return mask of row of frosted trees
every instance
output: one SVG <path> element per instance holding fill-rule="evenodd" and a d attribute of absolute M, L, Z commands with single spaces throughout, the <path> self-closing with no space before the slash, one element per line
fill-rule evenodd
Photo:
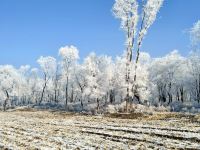
<path fill-rule="evenodd" d="M 74 104 L 80 105 L 82 110 L 90 104 L 95 104 L 98 109 L 111 103 L 120 103 L 126 100 L 125 99 L 127 94 L 125 75 L 126 71 L 126 56 L 117 57 L 113 60 L 111 57 L 105 56 L 98 56 L 92 53 L 84 59 L 83 63 L 78 63 L 78 51 L 76 47 L 72 46 L 67 46 L 60 49 L 59 53 L 62 58 L 58 61 L 52 57 L 39 57 L 38 62 L 41 69 L 34 68 L 30 68 L 30 66 L 23 66 L 17 69 L 9 65 L 0 66 L 0 90 L 1 106 L 11 105 L 13 106 L 17 105 L 40 104 L 48 103 L 64 105 L 67 110 L 69 105 Z M 176 101 L 184 102 L 195 101 L 200 102 L 200 56 L 195 53 L 191 53 L 189 57 L 183 57 L 176 50 L 161 58 L 151 58 L 148 53 L 141 52 L 137 72 L 138 76 L 137 83 L 138 87 L 137 87 L 139 98 L 135 102 L 144 104 L 145 103 L 156 105 L 169 105 Z M 134 69 L 135 67 L 133 63 L 131 67 L 130 77 L 132 80 L 135 74 Z"/>
<path fill-rule="evenodd" d="M 68 46 L 60 48 L 59 52 L 60 58 L 58 62 L 55 58 L 49 56 L 45 57 L 40 57 L 37 61 L 40 67 L 39 69 L 28 66 L 23 66 L 17 69 L 12 66 L 8 65 L 0 66 L 0 75 L 1 101 L 2 105 L 6 105 L 11 102 L 11 105 L 39 104 L 45 103 L 60 104 L 65 105 L 67 109 L 69 103 L 79 103 L 84 110 L 84 105 L 87 105 L 89 103 L 97 103 L 98 108 L 103 104 L 119 102 L 123 101 L 126 92 L 125 77 L 125 62 L 126 60 L 124 56 L 118 57 L 113 61 L 111 57 L 105 56 L 98 56 L 94 53 L 92 53 L 87 57 L 84 60 L 82 64 L 78 64 L 78 51 L 76 47 L 72 46 Z M 143 70 L 145 80 L 141 81 L 146 85 L 147 74 Z"/>

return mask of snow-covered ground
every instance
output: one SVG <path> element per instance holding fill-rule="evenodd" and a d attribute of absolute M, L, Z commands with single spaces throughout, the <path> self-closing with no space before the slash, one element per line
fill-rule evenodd
<path fill-rule="evenodd" d="M 64 149 L 118 149 L 190 149 L 200 149 L 200 115 L 188 115 L 173 113 L 160 113 L 147 117 L 135 119 L 123 119 L 100 116 L 85 116 L 66 113 L 62 112 L 34 111 L 27 110 L 23 111 L 17 110 L 18 111 L 4 112 L 0 112 L 0 149 L 8 148 L 16 150 L 20 149 Z"/>

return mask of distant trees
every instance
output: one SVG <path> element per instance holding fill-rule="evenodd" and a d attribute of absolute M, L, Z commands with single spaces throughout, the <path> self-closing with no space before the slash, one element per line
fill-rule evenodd
<path fill-rule="evenodd" d="M 176 99 L 179 100 L 184 101 L 183 92 L 184 86 L 185 85 L 181 83 L 182 78 L 182 74 L 184 71 L 184 68 L 181 67 L 186 67 L 187 70 L 186 63 L 186 61 L 184 57 L 182 57 L 176 50 L 172 52 L 164 57 L 155 59 L 152 61 L 150 69 L 150 79 L 152 82 L 152 84 L 156 86 L 156 88 L 154 92 L 152 91 L 153 93 L 157 93 L 156 95 L 154 94 L 153 98 L 158 97 L 159 103 L 161 104 L 165 103 L 169 104 L 173 102 L 172 101 Z M 180 82 L 179 80 L 180 78 Z"/>
<path fill-rule="evenodd" d="M 199 53 L 194 52 L 190 55 L 189 60 L 189 66 L 187 66 L 191 68 L 189 74 L 190 72 L 190 79 L 189 79 L 191 87 L 191 92 L 193 96 L 190 98 L 199 102 L 197 103 L 200 103 L 200 57 Z"/>
<path fill-rule="evenodd" d="M 191 68 L 190 72 L 192 76 L 191 79 L 191 81 L 193 81 L 192 85 L 193 85 L 192 89 L 194 90 L 190 91 L 193 93 L 194 97 L 191 98 L 194 99 L 200 103 L 200 52 L 199 54 L 200 50 L 200 20 L 196 22 L 190 30 L 190 36 L 191 40 L 192 50 L 191 54 L 189 58 L 189 67 Z"/>

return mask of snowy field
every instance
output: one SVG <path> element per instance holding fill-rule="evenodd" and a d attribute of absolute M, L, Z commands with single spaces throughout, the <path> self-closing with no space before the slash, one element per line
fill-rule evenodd
<path fill-rule="evenodd" d="M 84 116 L 60 112 L 39 111 L 29 110 L 6 112 L 0 112 L 0 149 L 12 149 L 16 150 L 31 149 L 56 149 L 54 150 L 63 149 L 92 149 L 156 149 L 200 149 L 200 115 L 188 115 L 172 113 L 161 113 L 150 116 L 142 117 L 135 119 L 124 119 L 99 116 Z"/>

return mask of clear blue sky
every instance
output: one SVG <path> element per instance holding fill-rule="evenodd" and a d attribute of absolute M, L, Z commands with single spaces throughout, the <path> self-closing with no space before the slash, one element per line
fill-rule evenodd
<path fill-rule="evenodd" d="M 72 44 L 78 47 L 80 51 L 80 57 L 83 58 L 88 55 L 91 51 L 95 51 L 98 54 L 105 54 L 115 56 L 121 54 L 124 49 L 124 32 L 119 28 L 120 24 L 112 15 L 111 10 L 114 0 L 0 0 L 0 64 L 12 64 L 18 67 L 19 66 L 25 64 L 36 66 L 36 61 L 38 57 L 42 55 L 46 56 L 49 55 L 57 57 L 58 50 L 61 46 L 70 45 Z M 164 6 L 162 7 L 157 20 L 151 28 L 143 43 L 142 50 L 149 52 L 154 57 L 162 56 L 174 49 L 178 49 L 185 56 L 189 51 L 189 36 L 185 31 L 193 25 L 193 23 L 200 19 L 200 0 L 165 0 Z"/>

